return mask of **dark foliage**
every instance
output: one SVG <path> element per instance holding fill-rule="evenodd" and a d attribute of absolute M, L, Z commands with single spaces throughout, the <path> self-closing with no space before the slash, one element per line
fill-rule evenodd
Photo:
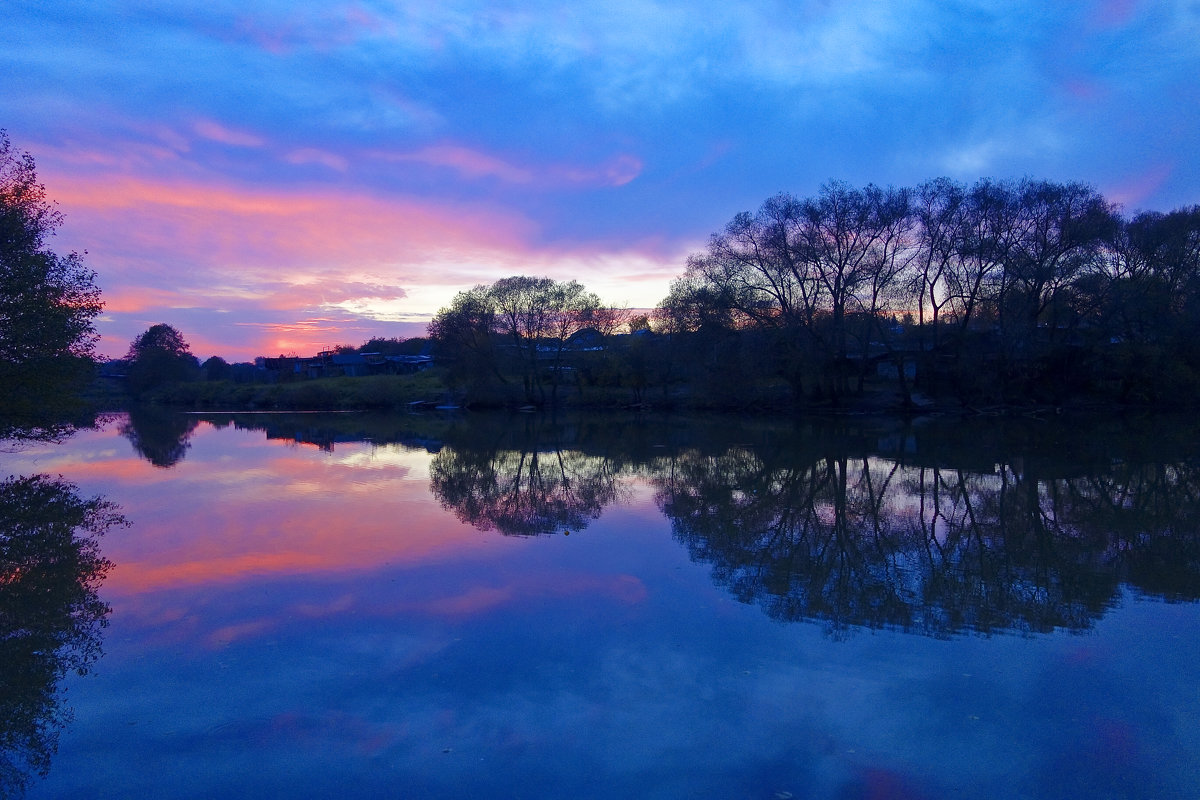
<path fill-rule="evenodd" d="M 137 404 L 129 409 L 127 421 L 120 427 L 120 433 L 127 438 L 137 453 L 155 466 L 162 468 L 170 468 L 183 459 L 190 445 L 190 436 L 199 423 L 194 415 L 185 414 L 158 407 Z"/>
<path fill-rule="evenodd" d="M 128 364 L 127 379 L 131 392 L 139 396 L 152 389 L 171 383 L 191 380 L 198 377 L 200 366 L 180 332 L 169 324 L 161 323 L 151 327 L 132 342 L 125 358 Z"/>
<path fill-rule="evenodd" d="M 78 392 L 91 377 L 93 348 L 97 338 L 92 322 L 103 308 L 94 273 L 85 266 L 81 253 L 57 254 L 46 245 L 63 220 L 38 181 L 33 156 L 13 150 L 6 133 L 0 129 L 0 386 L 0 416 L 24 420 L 19 426 L 36 433 L 54 427 L 45 421 L 78 413 Z"/>
<path fill-rule="evenodd" d="M 756 605 L 780 621 L 820 621 L 837 637 L 859 628 L 894 628 L 932 636 L 1089 629 L 1120 596 L 1121 586 L 1172 601 L 1200 600 L 1200 473 L 1194 458 L 1197 430 L 1190 420 L 1171 420 L 1177 439 L 1156 442 L 1151 432 L 1164 420 L 1050 422 L 985 418 L 911 426 L 838 419 L 804 425 L 719 423 L 706 430 L 614 419 L 600 424 L 531 418 L 488 427 L 487 421 L 469 420 L 469 434 L 448 432 L 431 466 L 431 489 L 461 519 L 481 529 L 519 535 L 578 532 L 619 496 L 624 475 L 637 474 L 653 482 L 658 503 L 695 560 L 711 565 L 714 580 L 741 601 Z"/>
<path fill-rule="evenodd" d="M 111 503 L 95 498 L 86 501 L 77 495 L 75 487 L 59 479 L 41 475 L 0 480 L 0 796 L 20 795 L 31 774 L 45 775 L 56 750 L 59 732 L 70 719 L 70 710 L 61 701 L 59 683 L 68 672 L 86 673 L 100 654 L 101 632 L 110 609 L 96 593 L 111 564 L 99 554 L 98 537 L 111 527 L 125 522 Z"/>
<path fill-rule="evenodd" d="M 787 382 L 795 402 L 840 401 L 891 374 L 900 401 L 910 406 L 914 390 L 970 406 L 1102 402 L 1168 405 L 1189 403 L 1200 388 L 1200 356 L 1195 345 L 1200 328 L 1200 206 L 1124 219 L 1099 193 L 1083 184 L 1031 180 L 961 184 L 942 178 L 913 189 L 852 188 L 836 182 L 823 187 L 816 198 L 773 197 L 756 214 L 740 213 L 695 256 L 658 311 L 659 327 L 674 334 L 677 359 L 717 358 L 715 348 L 730 348 L 715 332 L 737 339 L 770 333 L 764 344 L 775 355 L 735 378 L 749 388 L 776 377 Z M 699 375 L 685 381 L 694 395 L 712 396 Z M 719 357 L 726 371 L 734 367 L 730 359 Z"/>
<path fill-rule="evenodd" d="M 504 396 L 522 403 L 539 405 L 557 401 L 561 386 L 571 384 L 576 370 L 566 357 L 579 336 L 591 328 L 601 339 L 620 323 L 622 315 L 618 310 L 603 308 L 598 297 L 574 281 L 565 282 L 524 276 L 511 276 L 487 286 L 480 285 L 457 295 L 450 306 L 438 312 L 428 331 L 436 355 L 450 364 L 449 380 L 475 397 Z"/>

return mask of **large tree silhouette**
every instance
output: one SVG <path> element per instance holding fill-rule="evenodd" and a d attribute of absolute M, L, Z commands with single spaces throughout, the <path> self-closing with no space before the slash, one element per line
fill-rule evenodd
<path fill-rule="evenodd" d="M 161 323 L 152 326 L 131 342 L 126 358 L 128 364 L 127 375 L 130 388 L 134 394 L 140 394 L 167 383 L 192 379 L 198 376 L 199 364 L 180 331 L 165 323 Z"/>
<path fill-rule="evenodd" d="M 11 437 L 24 430 L 25 435 L 57 434 L 63 415 L 78 413 L 78 393 L 91 374 L 91 358 L 97 337 L 92 323 L 103 307 L 93 271 L 87 268 L 80 253 L 58 254 L 47 246 L 63 219 L 38 181 L 33 156 L 13 149 L 6 133 L 0 129 L 0 386 L 0 415 L 18 420 L 0 433 Z"/>

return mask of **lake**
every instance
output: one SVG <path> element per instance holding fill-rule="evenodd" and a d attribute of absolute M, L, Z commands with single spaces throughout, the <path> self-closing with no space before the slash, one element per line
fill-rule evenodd
<path fill-rule="evenodd" d="M 8 539 L 57 543 L 37 559 L 10 543 L 0 582 L 8 692 L 0 727 L 0 786 L 32 798 L 176 797 L 851 798 L 1198 798 L 1200 787 L 1200 422 L 1174 418 L 787 421 L 623 416 L 279 414 L 198 416 L 140 409 L 56 444 L 29 444 L 0 453 L 0 475 L 48 475 L 38 484 L 5 483 Z M 51 521 L 97 496 L 117 506 L 126 526 L 92 508 L 91 531 Z M 39 560 L 69 575 L 36 584 Z"/>

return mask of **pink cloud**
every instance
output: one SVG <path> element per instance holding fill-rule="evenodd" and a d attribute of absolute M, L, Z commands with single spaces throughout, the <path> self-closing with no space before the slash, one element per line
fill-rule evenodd
<path fill-rule="evenodd" d="M 365 38 L 387 34 L 394 29 L 394 24 L 359 3 L 341 6 L 327 5 L 312 13 L 292 13 L 286 18 L 247 14 L 237 19 L 233 27 L 234 35 L 273 55 L 284 55 L 302 47 L 324 52 L 351 45 Z"/>
<path fill-rule="evenodd" d="M 109 250 L 162 263 L 185 260 L 243 274 L 247 268 L 263 268 L 285 283 L 304 266 L 320 265 L 405 263 L 442 254 L 522 249 L 521 239 L 532 232 L 530 223 L 513 215 L 480 209 L 435 206 L 408 199 L 388 199 L 331 190 L 295 191 L 245 188 L 187 181 L 120 176 L 85 176 L 46 173 L 46 182 L 71 220 L 72 229 L 98 244 L 88 248 L 100 254 L 102 244 Z"/>
<path fill-rule="evenodd" d="M 474 587 L 463 594 L 451 597 L 434 599 L 424 603 L 424 610 L 437 616 L 470 616 L 480 614 L 510 602 L 513 598 L 512 587 L 504 588 Z"/>
<path fill-rule="evenodd" d="M 1139 0 L 1100 0 L 1095 12 L 1094 21 L 1098 26 L 1106 28 L 1115 28 L 1122 27 L 1128 23 L 1136 13 Z"/>
<path fill-rule="evenodd" d="M 453 169 L 466 178 L 473 179 L 493 178 L 508 183 L 551 187 L 567 185 L 605 186 L 623 186 L 639 176 L 644 166 L 641 160 L 632 155 L 621 154 L 599 165 L 569 165 L 521 166 L 495 156 L 455 144 L 440 144 L 409 152 L 374 152 L 374 156 L 388 161 L 417 163 L 433 167 Z"/>
<path fill-rule="evenodd" d="M 1128 177 L 1105 189 L 1104 193 L 1107 199 L 1128 209 L 1136 209 L 1139 205 L 1158 191 L 1174 171 L 1174 163 L 1161 163 Z"/>
<path fill-rule="evenodd" d="M 318 164 L 340 172 L 345 172 L 348 167 L 348 162 L 343 156 L 313 148 L 302 148 L 290 152 L 284 157 L 287 162 L 296 165 Z"/>
<path fill-rule="evenodd" d="M 104 296 L 105 311 L 111 313 L 138 313 L 155 308 L 180 308 L 193 307 L 194 303 L 183 302 L 183 295 L 177 291 L 147 287 L 121 287 L 115 290 L 105 291 Z"/>
<path fill-rule="evenodd" d="M 167 162 L 175 162 L 190 149 L 190 144 L 186 138 L 164 125 L 132 126 L 137 138 L 130 140 L 117 140 L 105 142 L 101 146 L 91 145 L 82 145 L 75 141 L 69 141 L 61 145 L 43 142 L 34 144 L 31 149 L 37 153 L 39 164 L 55 164 L 68 165 L 74 169 L 114 170 L 123 173 L 131 173 Z"/>
<path fill-rule="evenodd" d="M 376 335 L 421 335 L 424 322 L 460 290 L 510 274 L 533 274 L 580 280 L 610 303 L 656 304 L 683 261 L 661 242 L 594 241 L 575 245 L 539 247 L 536 227 L 527 219 L 500 207 L 382 196 L 338 188 L 247 187 L 231 183 L 80 170 L 59 164 L 41 175 L 67 217 L 59 245 L 89 251 L 88 263 L 98 271 L 108 306 L 100 322 L 101 352 L 120 356 L 135 335 L 152 323 L 168 321 L 184 331 L 197 353 L 240 359 L 277 352 L 306 354 L 336 343 L 358 343 Z M 637 165 L 619 160 L 593 171 L 571 174 L 572 180 L 625 180 Z M 496 166 L 459 148 L 440 155 L 479 170 Z M 191 336 L 185 329 L 188 320 L 204 333 Z"/>
<path fill-rule="evenodd" d="M 527 601 L 532 598 L 559 598 L 583 595 L 606 595 L 617 602 L 627 605 L 640 604 L 648 598 L 648 591 L 640 579 L 631 575 L 599 575 L 568 573 L 556 573 L 542 576 L 525 576 L 515 583 L 504 586 L 477 586 L 457 595 L 432 598 L 418 602 L 405 602 L 392 607 L 376 608 L 377 613 L 386 614 L 415 611 L 436 616 L 467 617 L 484 614 L 503 606 Z"/>
<path fill-rule="evenodd" d="M 567 183 L 610 186 L 618 187 L 628 184 L 639 176 L 644 166 L 641 160 L 631 155 L 620 155 L 599 166 L 591 168 L 568 168 L 554 171 Z"/>
<path fill-rule="evenodd" d="M 453 145 L 438 145 L 407 153 L 378 153 L 379 157 L 393 161 L 409 161 L 436 167 L 443 167 L 453 169 L 468 178 L 496 178 L 506 182 L 522 184 L 530 183 L 534 176 L 529 170 L 512 165 L 498 158 L 464 147 Z"/>
<path fill-rule="evenodd" d="M 234 322 L 233 326 L 248 333 L 237 337 L 243 344 L 239 347 L 231 347 L 229 343 L 212 340 L 208 352 L 217 352 L 247 360 L 262 355 L 309 355 L 339 344 L 359 344 L 373 336 L 398 334 L 390 330 L 384 331 L 378 323 L 349 320 L 300 319 L 289 323 L 262 323 Z M 401 335 L 405 338 L 424 334 L 424 326 L 413 325 Z"/>
<path fill-rule="evenodd" d="M 211 120 L 199 120 L 193 126 L 194 131 L 201 137 L 223 144 L 237 147 L 254 148 L 263 146 L 266 142 L 260 137 L 251 133 L 232 129 Z"/>
<path fill-rule="evenodd" d="M 226 647 L 235 641 L 259 636 L 274 629 L 276 625 L 275 620 L 254 620 L 250 621 L 223 626 L 209 633 L 205 640 L 206 645 L 214 650 Z"/>
<path fill-rule="evenodd" d="M 226 502 L 237 507 L 238 515 L 188 507 L 159 511 L 155 517 L 135 520 L 141 538 L 158 537 L 154 546 L 122 555 L 106 583 L 106 590 L 122 596 L 172 587 L 253 580 L 269 575 L 338 573 L 376 568 L 379 564 L 421 561 L 457 547 L 479 535 L 471 528 L 444 525 L 439 514 L 407 507 L 405 518 L 414 526 L 422 526 L 420 535 L 397 536 L 396 517 L 386 505 L 374 508 L 356 523 L 354 546 L 348 546 L 339 521 L 342 513 L 318 496 L 310 497 L 278 484 L 274 488 L 289 498 L 287 511 L 255 499 L 248 501 L 226 491 Z M 336 473 L 314 475 L 311 466 L 297 465 L 304 481 L 320 482 L 323 491 L 334 492 L 352 479 Z M 198 520 L 221 534 L 197 542 L 173 537 L 174 532 L 187 529 Z M 284 471 L 294 465 L 284 463 Z"/>

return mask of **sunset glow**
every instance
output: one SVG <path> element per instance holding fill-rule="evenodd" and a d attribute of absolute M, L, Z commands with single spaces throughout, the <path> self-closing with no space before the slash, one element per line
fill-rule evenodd
<path fill-rule="evenodd" d="M 957 179 L 1034 177 L 1088 182 L 1126 208 L 1166 210 L 1200 201 L 1200 12 L 1194 4 L 1149 0 L 1092 0 L 1080 3 L 938 3 L 925 0 L 680 5 L 659 0 L 598 4 L 438 2 L 233 3 L 167 4 L 136 0 L 118 5 L 15 3 L 0 29 L 0 65 L 6 84 L 0 122 L 17 149 L 29 151 L 66 220 L 52 246 L 86 252 L 108 304 L 98 323 L 103 355 L 119 356 L 147 326 L 165 321 L 182 331 L 197 355 L 240 360 L 362 342 L 374 336 L 419 336 L 434 313 L 462 289 L 517 273 L 578 280 L 613 305 L 653 307 L 710 233 L 778 191 L 810 195 L 829 179 L 909 186 L 942 174 Z"/>

